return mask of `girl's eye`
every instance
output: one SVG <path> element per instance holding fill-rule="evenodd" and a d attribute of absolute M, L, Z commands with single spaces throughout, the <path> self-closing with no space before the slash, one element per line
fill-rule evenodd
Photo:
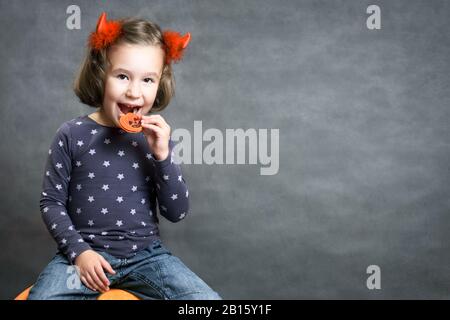
<path fill-rule="evenodd" d="M 151 78 L 147 78 L 143 80 L 147 83 L 154 83 L 155 81 Z"/>
<path fill-rule="evenodd" d="M 119 74 L 117 77 L 121 80 L 125 80 L 123 79 L 128 78 L 127 76 L 123 74 Z"/>

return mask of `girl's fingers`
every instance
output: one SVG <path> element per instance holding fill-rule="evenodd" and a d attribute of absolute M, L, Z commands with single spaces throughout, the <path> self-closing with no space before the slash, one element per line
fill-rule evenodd
<path fill-rule="evenodd" d="M 101 287 L 106 291 L 109 290 L 109 281 L 106 276 L 101 265 L 100 265 L 96 267 L 95 266 L 95 271 L 98 278 L 102 285 Z"/>
<path fill-rule="evenodd" d="M 102 256 L 101 258 L 101 264 L 104 269 L 109 273 L 113 275 L 116 273 L 111 266 L 108 261 L 106 261 Z"/>
<path fill-rule="evenodd" d="M 163 135 L 164 133 L 163 129 L 160 128 L 160 127 L 153 124 L 151 124 L 143 123 L 142 126 L 143 128 L 147 128 L 155 132 L 159 135 Z"/>
<path fill-rule="evenodd" d="M 86 273 L 85 278 L 87 282 L 87 287 L 94 291 L 98 291 L 98 289 L 95 284 L 92 280 L 92 279 L 88 273 Z"/>
<path fill-rule="evenodd" d="M 89 289 L 94 291 L 89 284 L 87 280 L 84 276 L 81 276 L 80 278 L 84 285 L 89 288 Z"/>
<path fill-rule="evenodd" d="M 97 274 L 99 270 L 98 271 L 96 267 L 93 268 L 95 269 L 90 272 L 90 275 L 94 283 L 96 288 L 100 290 L 99 291 L 103 292 L 106 291 L 106 287 L 103 282 L 102 282 Z M 102 270 L 101 272 L 103 272 Z"/>
<path fill-rule="evenodd" d="M 170 128 L 166 121 L 159 115 L 153 115 L 155 116 L 144 117 L 142 118 L 141 123 L 145 123 L 154 124 L 162 128 Z"/>

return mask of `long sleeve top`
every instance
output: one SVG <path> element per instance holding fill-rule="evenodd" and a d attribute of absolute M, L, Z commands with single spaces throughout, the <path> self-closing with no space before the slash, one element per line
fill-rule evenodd
<path fill-rule="evenodd" d="M 154 158 L 143 133 L 131 134 L 118 128 L 103 126 L 85 115 L 63 123 L 58 129 L 49 149 L 42 186 L 40 209 L 44 223 L 57 244 L 58 250 L 66 255 L 71 263 L 83 252 L 89 249 L 107 252 L 119 258 L 129 258 L 147 247 L 151 242 L 159 237 L 157 205 L 160 214 L 172 222 L 182 220 L 189 212 L 188 190 L 179 165 L 174 163 L 173 154 L 174 141 L 169 140 L 169 155 L 166 159 L 159 161 Z"/>

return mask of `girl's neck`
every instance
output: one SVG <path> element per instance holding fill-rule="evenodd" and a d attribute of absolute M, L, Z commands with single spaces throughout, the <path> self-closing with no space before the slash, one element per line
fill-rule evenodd
<path fill-rule="evenodd" d="M 115 127 L 115 125 L 111 123 L 111 122 L 106 116 L 101 108 L 100 108 L 95 112 L 90 114 L 87 116 L 102 126 Z"/>

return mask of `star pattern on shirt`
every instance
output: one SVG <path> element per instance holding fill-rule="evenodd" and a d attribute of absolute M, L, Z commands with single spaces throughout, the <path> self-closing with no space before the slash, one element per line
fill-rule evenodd
<path fill-rule="evenodd" d="M 158 234 L 158 219 L 150 208 L 156 207 L 155 196 L 159 203 L 160 213 L 172 221 L 183 219 L 187 213 L 183 209 L 186 203 L 184 197 L 179 198 L 185 191 L 177 184 L 185 184 L 178 165 L 155 166 L 161 162 L 155 159 L 152 153 L 145 150 L 147 148 L 144 137 L 119 130 L 110 135 L 109 129 L 95 125 L 92 121 L 74 121 L 68 126 L 79 126 L 68 135 L 65 126 L 57 132 L 57 136 L 48 152 L 50 161 L 44 172 L 44 190 L 42 194 L 45 206 L 41 209 L 47 220 L 47 225 L 59 246 L 64 246 L 63 252 L 72 260 L 87 246 L 82 242 L 87 241 L 93 249 L 107 249 L 112 254 L 117 253 L 130 254 L 148 246 L 150 235 Z M 56 211 L 54 203 L 61 209 Z M 128 236 L 140 234 L 138 238 Z M 185 194 L 187 199 L 188 195 L 187 188 Z M 66 154 L 69 158 L 61 157 Z M 171 159 L 175 155 L 171 152 Z"/>

